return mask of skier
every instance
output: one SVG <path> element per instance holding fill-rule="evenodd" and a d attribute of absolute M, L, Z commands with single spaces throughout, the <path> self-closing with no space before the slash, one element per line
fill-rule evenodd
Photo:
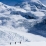
<path fill-rule="evenodd" d="M 15 43 L 16 45 L 16 42 Z"/>
<path fill-rule="evenodd" d="M 11 41 L 10 44 L 11 46 Z"/>
<path fill-rule="evenodd" d="M 20 43 L 21 45 L 21 42 Z"/>

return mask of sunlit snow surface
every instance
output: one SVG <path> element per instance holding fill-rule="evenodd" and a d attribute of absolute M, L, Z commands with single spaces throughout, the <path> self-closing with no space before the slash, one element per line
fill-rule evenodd
<path fill-rule="evenodd" d="M 24 42 L 23 44 L 23 41 L 20 45 L 20 43 L 14 44 L 13 42 L 11 45 L 9 44 L 2 45 L 4 44 L 0 45 L 2 46 L 46 46 L 46 42 Z"/>
<path fill-rule="evenodd" d="M 25 46 L 30 46 L 31 45 L 30 42 L 40 42 L 43 41 L 46 42 L 46 6 L 41 3 L 40 1 L 36 2 L 33 1 L 33 2 L 31 1 L 31 2 L 23 2 L 22 5 L 19 6 L 8 6 L 8 5 L 6 5 L 0 2 L 0 46 L 2 44 L 4 46 L 8 44 L 8 46 L 10 46 L 9 44 L 10 44 L 10 41 L 11 43 L 14 43 L 16 42 L 19 43 L 20 41 L 23 42 L 21 45 L 19 44 L 17 45 L 16 46 L 18 46 L 18 45 L 22 46 L 23 45 L 24 46 L 25 45 Z M 24 42 L 29 42 L 29 45 L 27 43 L 24 43 Z M 24 45 L 23 44 L 24 43 Z M 27 44 L 27 45 L 26 44 Z M 12 45 L 11 46 L 12 46 Z M 15 46 L 15 45 L 14 46 Z"/>

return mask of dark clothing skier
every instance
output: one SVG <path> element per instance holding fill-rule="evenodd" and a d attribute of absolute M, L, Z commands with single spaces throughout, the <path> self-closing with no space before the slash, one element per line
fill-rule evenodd
<path fill-rule="evenodd" d="M 16 45 L 16 42 L 15 43 Z"/>
<path fill-rule="evenodd" d="M 11 46 L 11 41 L 10 44 Z"/>
<path fill-rule="evenodd" d="M 20 43 L 21 45 L 21 42 Z"/>

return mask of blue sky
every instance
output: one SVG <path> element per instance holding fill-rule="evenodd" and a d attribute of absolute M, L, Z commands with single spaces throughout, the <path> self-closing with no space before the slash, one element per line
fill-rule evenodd
<path fill-rule="evenodd" d="M 46 0 L 40 0 L 40 1 L 46 5 Z"/>
<path fill-rule="evenodd" d="M 15 5 L 15 2 L 20 2 L 24 0 L 0 0 L 0 2 L 2 2 L 8 5 L 12 5 L 11 6 Z M 40 1 L 46 5 L 46 0 L 40 0 Z"/>

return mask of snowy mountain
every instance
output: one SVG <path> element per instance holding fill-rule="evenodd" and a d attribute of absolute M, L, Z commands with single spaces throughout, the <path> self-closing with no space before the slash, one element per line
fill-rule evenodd
<path fill-rule="evenodd" d="M 37 1 L 25 1 L 27 2 L 22 2 L 22 4 L 18 4 L 14 6 L 9 6 L 5 4 L 4 5 L 1 1 L 0 4 L 0 43 L 3 44 L 4 44 L 4 42 L 8 43 L 13 42 L 21 42 L 19 41 L 25 42 L 38 41 L 46 41 L 46 6 L 39 1 L 35 2 Z"/>

